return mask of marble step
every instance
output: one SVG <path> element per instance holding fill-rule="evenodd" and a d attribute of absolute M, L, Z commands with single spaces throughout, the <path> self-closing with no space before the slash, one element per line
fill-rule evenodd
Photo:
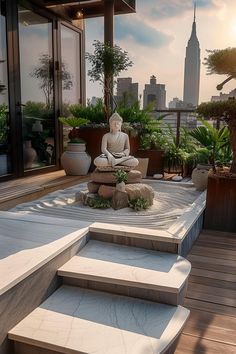
<path fill-rule="evenodd" d="M 82 250 L 59 269 L 58 274 L 64 278 L 64 284 L 88 288 L 115 293 L 128 296 L 138 297 L 149 300 L 175 305 L 181 304 L 186 290 L 188 277 L 191 269 L 191 263 L 177 254 L 166 253 L 138 248 L 120 245 L 112 243 L 90 240 Z"/>
<path fill-rule="evenodd" d="M 189 315 L 189 311 L 181 306 L 171 306 L 128 297 L 69 286 L 62 286 L 43 303 L 9 331 L 8 337 L 15 342 L 15 353 L 20 354 L 54 354 L 58 353 L 71 354 L 142 354 L 174 353 L 175 346 L 179 335 Z"/>

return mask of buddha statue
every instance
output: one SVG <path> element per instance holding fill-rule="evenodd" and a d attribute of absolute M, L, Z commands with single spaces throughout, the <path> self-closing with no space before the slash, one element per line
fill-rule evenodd
<path fill-rule="evenodd" d="M 130 155 L 130 149 L 129 138 L 127 134 L 121 131 L 123 120 L 118 113 L 115 113 L 109 118 L 110 132 L 105 134 L 102 139 L 102 143 L 101 148 L 102 154 L 96 158 L 95 157 L 94 163 L 98 170 L 114 170 L 120 167 L 126 170 L 130 170 L 135 168 L 139 162 L 137 159 Z"/>

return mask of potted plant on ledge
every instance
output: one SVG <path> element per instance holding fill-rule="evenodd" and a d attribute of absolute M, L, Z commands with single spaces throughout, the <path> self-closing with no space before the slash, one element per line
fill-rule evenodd
<path fill-rule="evenodd" d="M 230 166 L 230 168 L 228 167 L 213 170 L 209 173 L 208 177 L 207 198 L 206 202 L 205 225 L 206 228 L 234 232 L 236 231 L 236 221 L 235 217 L 236 213 L 236 100 L 229 100 L 227 101 L 223 101 L 203 103 L 198 107 L 197 112 L 203 116 L 209 118 L 211 117 L 224 120 L 227 124 L 229 129 L 229 139 L 232 152 L 232 160 Z"/>
<path fill-rule="evenodd" d="M 87 124 L 90 121 L 84 118 L 67 117 L 69 118 L 61 117 L 60 116 L 59 121 L 63 124 L 72 128 L 69 132 L 68 136 L 70 140 L 67 145 L 67 150 L 62 154 L 61 159 L 62 166 L 64 169 L 67 175 L 87 175 L 91 162 L 91 158 L 86 152 L 86 145 L 85 141 L 79 138 L 79 127 Z"/>

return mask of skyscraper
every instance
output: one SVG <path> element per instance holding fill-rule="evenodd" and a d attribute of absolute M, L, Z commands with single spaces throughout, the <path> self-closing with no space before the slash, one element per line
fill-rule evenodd
<path fill-rule="evenodd" d="M 138 101 L 138 83 L 132 83 L 132 78 L 128 77 L 129 78 L 118 78 L 117 81 L 117 97 L 116 95 L 117 102 L 121 102 L 125 103 L 124 101 L 127 101 L 126 104 L 129 106 Z"/>
<path fill-rule="evenodd" d="M 143 94 L 143 107 L 145 108 L 149 105 L 147 104 L 153 103 L 155 104 L 154 108 L 157 109 L 165 109 L 166 107 L 166 94 L 165 85 L 163 84 L 157 84 L 157 82 L 156 78 L 153 74 L 150 78 L 150 84 L 145 84 L 145 88 Z"/>
<path fill-rule="evenodd" d="M 196 32 L 196 2 L 194 5 L 194 18 L 192 26 L 192 30 L 191 35 L 186 48 L 185 64 L 184 77 L 184 93 L 183 100 L 187 105 L 191 103 L 194 107 L 198 105 L 199 97 L 200 70 L 200 48 L 199 43 Z"/>

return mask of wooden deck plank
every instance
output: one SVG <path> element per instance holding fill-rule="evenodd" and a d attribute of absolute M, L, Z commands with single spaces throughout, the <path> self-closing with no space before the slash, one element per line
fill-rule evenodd
<path fill-rule="evenodd" d="M 236 354 L 236 347 L 231 345 L 226 344 L 217 342 L 203 338 L 182 334 L 176 350 L 174 354 Z"/>
<path fill-rule="evenodd" d="M 195 243 L 188 257 L 192 265 L 186 297 L 183 305 L 190 309 L 191 313 L 179 341 L 175 354 L 236 354 L 236 234 L 204 230 Z"/>

